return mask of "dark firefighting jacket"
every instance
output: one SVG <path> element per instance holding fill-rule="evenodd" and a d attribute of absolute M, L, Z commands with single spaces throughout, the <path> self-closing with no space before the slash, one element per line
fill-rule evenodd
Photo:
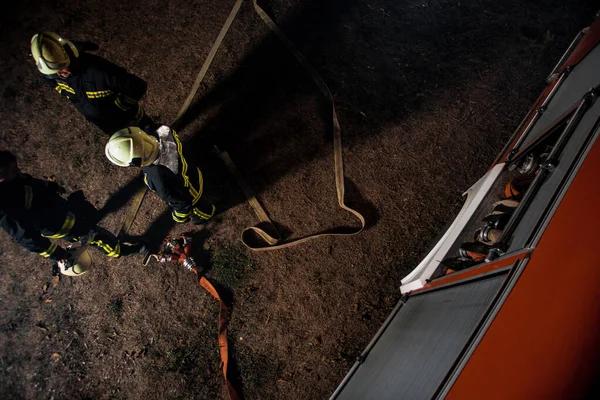
<path fill-rule="evenodd" d="M 75 215 L 69 211 L 68 202 L 57 193 L 58 185 L 52 182 L 37 179 L 25 174 L 21 174 L 11 181 L 0 183 L 0 226 L 23 247 L 44 257 L 56 260 L 64 258 L 65 250 L 50 241 L 49 238 L 62 238 L 68 235 L 75 223 Z"/>
<path fill-rule="evenodd" d="M 67 78 L 61 78 L 56 75 L 51 75 L 56 85 L 55 89 L 61 94 L 67 97 L 76 108 L 90 121 L 109 134 L 125 127 L 137 124 L 143 116 L 143 110 L 139 102 L 146 92 L 147 86 L 145 81 L 103 58 L 89 53 L 82 53 L 70 66 L 72 75 Z"/>
<path fill-rule="evenodd" d="M 143 167 L 144 180 L 149 189 L 155 192 L 164 201 L 172 207 L 172 219 L 180 223 L 188 221 L 192 214 L 201 219 L 208 220 L 214 215 L 215 209 L 213 205 L 202 198 L 203 190 L 203 177 L 199 168 L 192 163 L 184 155 L 181 142 L 176 132 L 165 126 L 163 126 L 153 134 L 159 139 L 160 147 L 160 157 L 155 164 Z M 162 130 L 162 134 L 157 133 Z"/>

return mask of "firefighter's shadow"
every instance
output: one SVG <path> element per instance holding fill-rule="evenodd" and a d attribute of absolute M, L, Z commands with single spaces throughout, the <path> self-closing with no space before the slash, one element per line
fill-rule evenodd
<path fill-rule="evenodd" d="M 144 185 L 144 184 L 141 178 L 137 178 L 128 182 L 123 186 L 115 193 L 111 196 L 102 208 L 98 210 L 98 215 L 99 221 L 105 217 L 110 213 L 118 210 L 125 206 Z"/>
<path fill-rule="evenodd" d="M 210 252 L 204 247 L 206 242 L 210 237 L 211 233 L 209 229 L 202 229 L 191 233 L 192 241 L 192 246 L 191 255 L 196 262 L 199 268 L 199 273 L 203 273 L 210 270 Z"/>
<path fill-rule="evenodd" d="M 143 239 L 147 245 L 150 253 L 157 253 L 162 243 L 166 236 L 172 229 L 175 224 L 172 219 L 171 213 L 164 213 L 159 216 L 145 232 L 140 235 L 124 235 L 120 237 L 120 239 L 133 242 L 137 239 Z"/>
<path fill-rule="evenodd" d="M 174 227 L 177 225 L 173 220 L 170 212 L 165 212 L 158 217 L 148 228 L 145 232 L 138 236 L 128 235 L 120 239 L 131 241 L 136 241 L 136 239 L 143 239 L 147 245 L 151 253 L 157 253 L 166 236 L 170 231 L 172 236 L 184 233 L 191 235 L 193 243 L 192 248 L 192 255 L 197 262 L 204 268 L 209 264 L 210 258 L 209 253 L 203 250 L 204 244 L 210 237 L 210 227 L 212 223 L 210 221 L 203 225 L 194 225 L 189 223 L 182 227 L 183 229 L 177 229 L 178 233 L 173 232 Z"/>

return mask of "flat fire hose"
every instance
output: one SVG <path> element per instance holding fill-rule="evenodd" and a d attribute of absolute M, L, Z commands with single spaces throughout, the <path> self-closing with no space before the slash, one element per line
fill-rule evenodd
<path fill-rule="evenodd" d="M 194 98 L 224 38 L 236 16 L 242 4 L 243 0 L 237 0 L 213 45 L 205 61 L 202 66 L 188 95 L 172 125 L 175 125 L 186 112 Z M 119 231 L 117 236 L 120 237 L 127 234 L 133 223 L 147 191 L 146 185 L 141 185 L 139 190 L 135 194 L 128 213 Z"/>
<path fill-rule="evenodd" d="M 274 250 L 290 247 L 314 239 L 325 236 L 354 235 L 360 233 L 364 228 L 366 223 L 364 217 L 357 211 L 347 206 L 344 199 L 345 193 L 342 146 L 341 141 L 341 130 L 337 115 L 333 98 L 328 88 L 320 76 L 260 6 L 253 0 L 254 9 L 265 23 L 279 38 L 311 77 L 316 85 L 329 101 L 332 107 L 335 177 L 338 203 L 341 208 L 351 213 L 358 218 L 361 223 L 361 227 L 352 232 L 336 232 L 335 228 L 328 232 L 312 235 L 284 243 L 280 243 L 280 235 L 265 211 L 258 201 L 231 159 L 227 152 L 218 152 L 220 157 L 231 172 L 236 178 L 246 197 L 248 202 L 261 222 L 262 227 L 256 226 L 246 228 L 242 233 L 242 242 L 250 249 L 256 251 Z M 199 284 L 220 302 L 219 325 L 219 341 L 223 370 L 230 399 L 237 400 L 240 396 L 227 376 L 229 355 L 227 337 L 227 325 L 229 318 L 229 312 L 218 293 L 209 281 L 200 275 Z M 177 116 L 175 123 L 184 115 L 192 101 L 225 36 L 237 14 L 244 0 L 237 0 L 209 53 L 186 100 Z M 135 196 L 130 210 L 119 232 L 119 236 L 127 233 L 133 222 L 145 195 L 147 189 L 145 185 Z M 251 231 L 263 239 L 266 244 L 253 245 L 248 242 L 248 235 Z"/>
<path fill-rule="evenodd" d="M 227 327 L 229 320 L 229 310 L 214 287 L 205 277 L 199 275 L 199 284 L 219 302 L 220 306 L 218 324 L 218 339 L 223 373 L 226 383 L 228 393 L 230 400 L 237 400 L 241 399 L 233 384 L 228 378 L 229 362 L 229 350 L 227 336 Z M 208 70 L 225 36 L 236 16 L 241 6 L 243 0 L 237 0 L 210 51 L 197 76 L 193 86 L 188 95 L 177 116 L 173 125 L 184 115 L 194 98 L 198 89 Z M 141 205 L 148 188 L 144 184 L 135 194 L 129 211 L 118 233 L 118 237 L 125 235 L 129 230 Z"/>
<path fill-rule="evenodd" d="M 129 211 L 124 220 L 117 234 L 117 238 L 121 239 L 125 236 L 131 227 L 144 198 L 147 191 L 147 186 L 142 183 L 139 187 L 134 195 Z"/>
<path fill-rule="evenodd" d="M 316 85 L 329 101 L 332 109 L 335 177 L 338 203 L 341 208 L 351 213 L 358 218 L 361 223 L 361 227 L 356 229 L 352 232 L 340 232 L 338 227 L 327 232 L 311 235 L 284 243 L 279 243 L 281 238 L 276 228 L 234 164 L 227 152 L 218 152 L 219 156 L 237 180 L 248 201 L 261 223 L 257 226 L 248 227 L 242 232 L 241 240 L 246 247 L 254 251 L 263 251 L 281 249 L 293 246 L 318 238 L 326 236 L 335 236 L 356 235 L 364 229 L 366 223 L 364 217 L 357 211 L 345 205 L 345 193 L 341 131 L 332 94 L 320 76 L 260 6 L 253 0 L 254 9 L 265 23 L 279 38 L 311 77 Z M 252 232 L 262 239 L 264 243 L 253 243 Z"/>
<path fill-rule="evenodd" d="M 199 278 L 199 284 L 219 302 L 220 307 L 218 321 L 218 340 L 220 352 L 220 356 L 222 361 L 222 369 L 225 379 L 228 393 L 231 400 L 237 400 L 241 399 L 234 386 L 228 378 L 229 360 L 229 353 L 227 335 L 227 327 L 229 320 L 229 309 L 225 304 L 218 292 L 210 282 L 203 276 L 198 274 Z"/>
<path fill-rule="evenodd" d="M 366 224 L 364 217 L 357 211 L 345 205 L 345 193 L 341 130 L 335 107 L 334 101 L 330 91 L 320 76 L 260 6 L 253 0 L 254 9 L 267 26 L 276 34 L 305 70 L 310 75 L 314 82 L 330 103 L 332 108 L 335 179 L 338 203 L 341 208 L 351 213 L 359 219 L 361 226 L 352 232 L 340 232 L 335 228 L 327 232 L 311 235 L 284 243 L 279 243 L 281 238 L 276 228 L 236 167 L 228 153 L 217 151 L 217 153 L 232 174 L 236 178 L 248 201 L 261 223 L 257 226 L 248 227 L 242 232 L 241 241 L 248 248 L 254 251 L 276 250 L 293 246 L 318 238 L 326 236 L 336 236 L 355 235 L 362 232 Z M 175 123 L 184 115 L 192 101 L 225 36 L 237 14 L 244 0 L 237 0 L 232 9 L 228 18 L 223 26 L 204 63 L 186 100 L 176 118 Z M 133 222 L 148 188 L 144 186 L 136 193 L 129 212 L 119 232 L 119 236 L 126 234 Z M 262 239 L 264 243 L 252 243 L 252 232 Z"/>

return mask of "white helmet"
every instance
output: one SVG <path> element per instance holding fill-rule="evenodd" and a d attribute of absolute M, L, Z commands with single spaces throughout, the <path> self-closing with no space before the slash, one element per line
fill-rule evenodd
<path fill-rule="evenodd" d="M 71 57 L 78 57 L 79 53 L 74 44 L 66 39 L 61 38 L 58 34 L 51 32 L 42 32 L 44 33 L 34 35 L 31 41 L 31 53 L 40 72 L 47 75 L 55 74 L 70 65 L 71 61 Z"/>
<path fill-rule="evenodd" d="M 159 143 L 157 139 L 147 134 L 138 127 L 129 127 L 120 130 L 111 136 L 105 148 L 105 153 L 110 162 L 118 166 L 126 167 L 129 166 L 147 166 L 153 163 L 159 155 Z"/>

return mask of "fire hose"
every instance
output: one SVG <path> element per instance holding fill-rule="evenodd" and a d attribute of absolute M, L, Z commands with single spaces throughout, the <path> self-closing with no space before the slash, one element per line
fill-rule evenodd
<path fill-rule="evenodd" d="M 219 302 L 220 307 L 218 321 L 218 339 L 220 355 L 222 362 L 221 367 L 226 383 L 229 396 L 231 400 L 237 400 L 241 398 L 229 379 L 229 349 L 227 337 L 227 326 L 230 316 L 229 309 L 216 289 L 210 281 L 203 276 L 195 260 L 191 255 L 192 249 L 192 240 L 191 233 L 184 233 L 177 237 L 167 236 L 163 241 L 157 254 L 148 254 L 143 262 L 144 266 L 148 264 L 152 257 L 162 264 L 175 263 L 182 266 L 187 270 L 193 272 L 198 278 L 199 284 Z"/>
<path fill-rule="evenodd" d="M 254 226 L 247 228 L 242 232 L 241 241 L 249 250 L 260 251 L 280 249 L 297 245 L 307 241 L 326 236 L 340 236 L 355 235 L 362 232 L 366 224 L 364 217 L 357 211 L 345 205 L 345 193 L 341 130 L 332 95 L 324 81 L 292 43 L 260 6 L 253 0 L 253 5 L 256 12 L 272 32 L 276 34 L 294 56 L 298 62 L 310 76 L 316 85 L 331 105 L 332 115 L 334 154 L 334 168 L 338 205 L 355 216 L 360 222 L 361 226 L 350 232 L 335 228 L 323 233 L 311 235 L 284 243 L 280 243 L 281 238 L 270 218 L 247 184 L 227 152 L 222 152 L 215 148 L 215 152 L 219 156 L 244 192 L 248 202 L 260 221 L 262 227 Z M 224 38 L 239 10 L 243 0 L 237 0 L 232 9 L 197 76 L 193 86 L 177 116 L 173 124 L 174 126 L 186 112 L 194 98 L 198 89 L 208 70 Z M 130 210 L 123 223 L 118 236 L 126 234 L 133 222 L 147 190 L 144 185 L 134 197 Z M 262 239 L 263 243 L 256 243 L 248 233 L 252 232 Z"/>
<path fill-rule="evenodd" d="M 325 83 L 319 75 L 292 43 L 261 7 L 257 4 L 257 0 L 253 0 L 253 5 L 256 12 L 272 32 L 276 34 L 308 74 L 331 105 L 333 126 L 334 162 L 334 167 L 337 197 L 339 207 L 353 214 L 360 222 L 361 226 L 350 232 L 334 228 L 326 232 L 307 236 L 280 244 L 281 238 L 274 225 L 238 170 L 227 152 L 222 152 L 215 148 L 217 154 L 235 178 L 242 189 L 249 204 L 261 222 L 262 227 L 254 226 L 245 229 L 242 233 L 241 240 L 246 247 L 254 251 L 260 251 L 280 249 L 297 245 L 324 236 L 338 236 L 355 235 L 362 232 L 366 224 L 364 217 L 357 211 L 345 205 L 345 193 L 341 130 L 332 95 Z M 187 111 L 221 44 L 240 8 L 243 0 L 237 0 L 213 45 L 195 80 L 194 84 L 173 124 L 176 124 Z M 219 342 L 224 374 L 230 398 L 239 399 L 240 397 L 227 377 L 228 361 L 228 350 L 226 332 L 226 328 L 229 317 L 229 312 L 218 293 L 209 281 L 199 274 L 199 284 L 209 292 L 220 304 L 219 327 Z M 126 235 L 132 224 L 144 198 L 147 189 L 144 185 L 134 197 L 130 210 L 123 223 L 118 236 Z M 188 258 L 183 245 L 183 251 L 176 260 L 183 264 Z M 252 243 L 252 233 L 262 239 L 263 243 Z M 191 270 L 198 274 L 197 270 L 194 265 Z M 186 255 L 181 262 L 182 254 Z"/>

